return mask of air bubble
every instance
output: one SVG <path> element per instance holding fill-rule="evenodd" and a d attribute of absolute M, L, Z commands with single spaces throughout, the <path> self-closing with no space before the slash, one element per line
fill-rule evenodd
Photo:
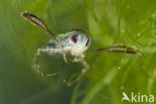
<path fill-rule="evenodd" d="M 120 70 L 121 70 L 121 67 L 119 65 L 117 69 Z"/>
<path fill-rule="evenodd" d="M 140 37 L 140 33 L 137 33 L 137 37 Z"/>

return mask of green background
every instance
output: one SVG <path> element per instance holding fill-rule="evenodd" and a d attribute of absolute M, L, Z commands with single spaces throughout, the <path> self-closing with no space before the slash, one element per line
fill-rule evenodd
<path fill-rule="evenodd" d="M 152 94 L 156 96 L 156 41 L 156 0 L 0 0 L 0 104 L 121 104 L 122 92 L 126 92 L 130 96 L 131 92 L 143 94 Z M 54 56 L 50 56 L 46 54 L 41 54 L 40 61 L 41 66 L 47 73 L 58 72 L 57 76 L 53 77 L 43 77 L 34 69 L 34 58 L 37 48 L 44 47 L 50 38 L 38 28 L 32 25 L 21 17 L 21 12 L 27 10 L 43 19 L 55 35 L 67 32 L 73 29 L 81 29 L 85 31 L 90 35 L 92 42 L 90 49 L 105 47 L 108 47 L 115 44 L 128 45 L 140 51 L 135 55 L 131 55 L 116 53 L 95 53 L 86 55 L 86 59 L 90 66 L 89 72 L 79 81 L 74 85 L 68 88 L 62 80 L 71 80 L 80 73 L 82 66 L 77 63 L 70 63 L 66 64 L 63 60 L 61 56 L 56 55 Z M 125 100 L 124 104 L 129 104 Z"/>

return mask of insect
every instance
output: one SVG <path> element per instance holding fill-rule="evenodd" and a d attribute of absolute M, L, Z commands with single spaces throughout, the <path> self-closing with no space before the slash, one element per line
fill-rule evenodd
<path fill-rule="evenodd" d="M 117 52 L 130 54 L 134 54 L 137 52 L 132 48 L 127 46 L 121 45 L 117 45 L 111 46 L 107 48 L 103 48 L 91 50 L 87 50 L 91 44 L 91 39 L 87 33 L 81 30 L 77 29 L 71 31 L 63 34 L 58 35 L 58 37 L 55 37 L 54 35 L 46 25 L 43 20 L 42 20 L 37 16 L 31 13 L 26 11 L 27 12 L 22 12 L 22 16 L 27 20 L 31 22 L 33 24 L 41 29 L 48 34 L 55 43 L 56 47 L 38 48 L 37 51 L 35 59 L 35 65 L 36 67 L 42 75 L 47 76 L 52 76 L 56 75 L 56 73 L 48 74 L 41 70 L 39 63 L 39 59 L 40 53 L 50 53 L 48 52 L 55 53 L 61 53 L 63 56 L 63 58 L 66 63 L 68 62 L 66 55 L 67 53 L 75 58 L 71 61 L 74 62 L 80 62 L 84 68 L 82 70 L 79 76 L 78 76 L 73 80 L 72 81 L 67 83 L 68 86 L 70 86 L 72 85 L 83 77 L 85 73 L 89 70 L 89 66 L 85 60 L 85 55 L 86 53 L 103 52 Z"/>

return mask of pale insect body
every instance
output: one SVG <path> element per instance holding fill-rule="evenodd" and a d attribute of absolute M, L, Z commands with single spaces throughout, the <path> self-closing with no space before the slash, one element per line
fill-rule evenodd
<path fill-rule="evenodd" d="M 47 76 L 53 76 L 57 73 L 47 74 L 42 70 L 41 69 L 39 63 L 39 57 L 40 53 L 48 53 L 52 55 L 56 53 L 58 53 L 62 54 L 65 62 L 67 62 L 66 54 L 69 54 L 75 57 L 72 62 L 80 62 L 83 66 L 85 68 L 83 68 L 81 73 L 77 78 L 72 81 L 66 84 L 69 86 L 70 86 L 79 80 L 80 80 L 83 75 L 88 71 L 89 67 L 89 66 L 85 60 L 84 61 L 85 56 L 84 53 L 102 52 L 106 52 L 104 51 L 111 52 L 116 52 L 125 53 L 134 54 L 137 52 L 132 48 L 127 46 L 119 45 L 112 46 L 107 48 L 103 48 L 92 50 L 87 50 L 89 47 L 91 43 L 91 40 L 87 33 L 81 30 L 73 30 L 69 32 L 62 34 L 58 35 L 58 37 L 55 37 L 52 32 L 48 29 L 45 23 L 38 17 L 28 12 L 26 12 L 22 13 L 22 15 L 25 19 L 30 21 L 33 24 L 39 27 L 49 35 L 49 36 L 53 39 L 49 41 L 49 43 L 48 47 L 44 48 L 39 48 L 37 51 L 37 53 L 35 59 L 35 63 L 37 68 L 42 75 Z"/>
<path fill-rule="evenodd" d="M 57 37 L 55 38 L 59 41 L 60 41 L 64 48 L 65 53 L 69 53 L 73 56 L 82 56 L 80 55 L 84 53 L 83 52 L 87 50 L 90 45 L 91 42 L 89 36 L 86 34 L 88 33 L 86 33 L 81 30 L 74 30 L 71 32 L 69 32 L 65 34 L 61 34 Z M 54 42 L 55 41 L 51 40 L 50 39 L 49 44 L 53 44 Z M 58 46 L 57 46 L 55 48 L 60 49 L 59 48 Z M 55 47 L 48 47 L 49 48 L 54 48 Z M 61 53 L 62 53 L 62 51 L 58 52 Z M 51 53 L 52 55 L 53 50 Z"/>

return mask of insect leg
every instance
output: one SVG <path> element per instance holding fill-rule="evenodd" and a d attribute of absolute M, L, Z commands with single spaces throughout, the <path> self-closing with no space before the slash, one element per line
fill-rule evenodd
<path fill-rule="evenodd" d="M 55 73 L 48 74 L 43 71 L 40 67 L 39 62 L 39 57 L 41 52 L 45 53 L 46 52 L 51 52 L 52 51 L 56 53 L 62 51 L 61 49 L 57 49 L 45 48 L 39 48 L 37 51 L 35 59 L 35 65 L 37 69 L 41 74 L 41 75 L 46 76 L 54 76 L 57 74 Z"/>
<path fill-rule="evenodd" d="M 135 54 L 138 52 L 136 50 L 130 47 L 121 45 L 117 45 L 115 46 L 111 46 L 107 48 L 102 48 L 91 50 L 86 51 L 87 53 L 100 52 L 115 52 L 124 53 L 131 54 Z"/>
<path fill-rule="evenodd" d="M 72 85 L 82 78 L 86 73 L 89 69 L 89 66 L 86 61 L 82 59 L 81 61 L 80 59 L 80 62 L 83 66 L 84 67 L 81 72 L 79 76 L 75 79 L 72 81 L 68 83 L 67 82 L 67 86 L 71 86 Z"/>

